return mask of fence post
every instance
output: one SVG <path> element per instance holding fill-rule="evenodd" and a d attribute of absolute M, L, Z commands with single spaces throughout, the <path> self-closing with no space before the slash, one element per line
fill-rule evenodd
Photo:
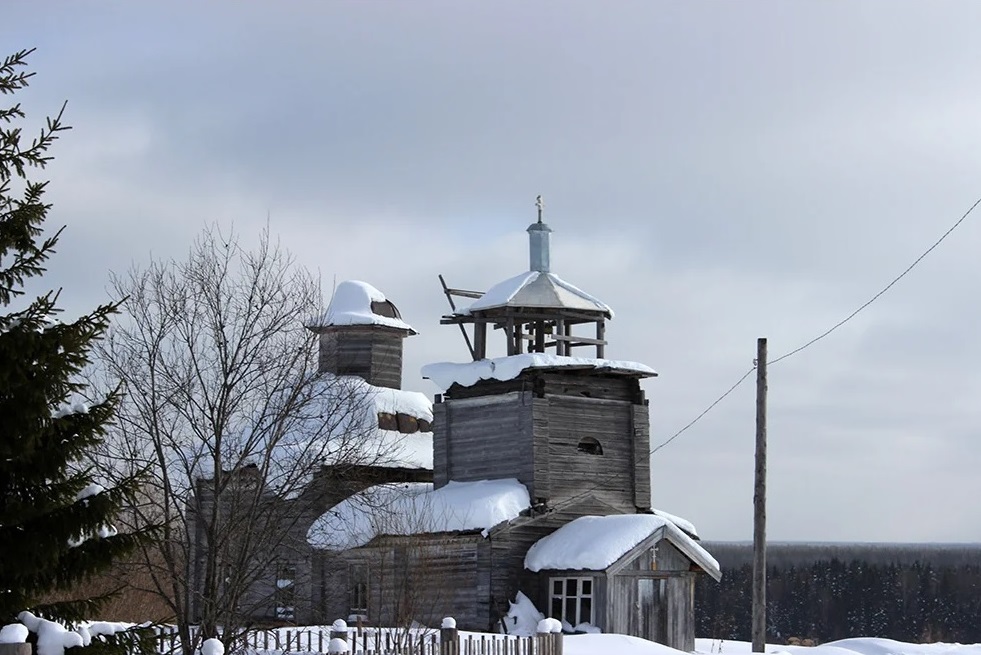
<path fill-rule="evenodd" d="M 459 633 L 457 628 L 455 619 L 451 617 L 445 617 L 442 621 L 440 632 L 440 636 L 439 655 L 460 655 Z"/>
<path fill-rule="evenodd" d="M 350 653 L 350 649 L 346 640 L 339 638 L 331 638 L 331 639 L 328 645 L 328 653 L 332 655 L 337 655 Z"/>
<path fill-rule="evenodd" d="M 338 639 L 348 642 L 348 633 L 349 631 L 347 623 L 342 619 L 338 619 L 331 624 L 330 637 L 331 640 Z"/>
<path fill-rule="evenodd" d="M 536 655 L 563 655 L 563 643 L 562 626 L 561 622 L 553 618 L 548 618 L 540 621 L 537 626 L 535 643 L 536 647 Z"/>
<path fill-rule="evenodd" d="M 0 643 L 0 655 L 31 655 L 32 651 L 32 646 L 28 643 Z"/>

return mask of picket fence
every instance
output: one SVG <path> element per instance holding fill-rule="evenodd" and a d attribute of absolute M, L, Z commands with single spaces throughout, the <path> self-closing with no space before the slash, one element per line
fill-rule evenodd
<path fill-rule="evenodd" d="M 339 630 L 336 622 L 334 626 L 323 626 L 253 630 L 241 635 L 229 655 L 267 651 L 279 651 L 285 653 L 319 653 L 344 652 L 357 655 L 562 655 L 562 635 L 558 633 L 544 633 L 528 637 L 500 634 L 478 633 L 461 633 L 454 628 L 435 630 L 416 629 L 350 628 Z M 163 629 L 159 633 L 158 652 L 162 655 L 176 655 L 180 653 L 180 642 L 175 630 Z M 331 651 L 331 638 L 342 638 L 346 643 L 348 651 Z"/>

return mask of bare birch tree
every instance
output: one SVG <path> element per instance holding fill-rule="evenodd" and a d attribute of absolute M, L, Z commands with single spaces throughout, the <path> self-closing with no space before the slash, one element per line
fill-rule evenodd
<path fill-rule="evenodd" d="M 296 604 L 309 599 L 309 557 L 305 541 L 306 528 L 324 503 L 307 485 L 324 463 L 370 465 L 385 454 L 369 446 L 378 424 L 363 382 L 318 372 L 318 340 L 303 324 L 318 314 L 322 304 L 319 284 L 264 232 L 256 249 L 245 249 L 236 238 L 213 227 L 202 232 L 185 260 L 153 263 L 113 279 L 113 291 L 122 302 L 124 317 L 110 332 L 100 352 L 107 384 L 122 383 L 126 395 L 118 410 L 118 427 L 104 456 L 111 470 L 125 475 L 135 468 L 149 471 L 142 502 L 131 509 L 134 522 L 163 525 L 163 540 L 143 553 L 140 564 L 149 571 L 150 589 L 165 599 L 177 621 L 184 652 L 193 652 L 197 644 L 188 624 L 199 623 L 203 637 L 219 632 L 227 643 L 250 624 L 261 606 L 272 608 L 272 617 L 289 618 L 299 610 Z"/>

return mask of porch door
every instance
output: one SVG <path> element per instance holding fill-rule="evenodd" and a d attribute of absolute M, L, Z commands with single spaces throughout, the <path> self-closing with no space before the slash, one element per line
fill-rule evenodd
<path fill-rule="evenodd" d="M 666 579 L 638 578 L 634 580 L 636 585 L 634 609 L 636 613 L 634 624 L 638 630 L 634 635 L 653 641 L 663 643 L 667 635 L 667 622 Z"/>

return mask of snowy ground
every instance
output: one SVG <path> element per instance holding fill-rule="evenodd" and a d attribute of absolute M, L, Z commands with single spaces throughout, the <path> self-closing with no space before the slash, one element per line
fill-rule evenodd
<path fill-rule="evenodd" d="M 812 647 L 767 644 L 767 654 L 813 655 L 981 655 L 981 644 L 966 645 L 937 643 L 933 644 L 910 644 L 882 638 L 853 638 Z M 564 655 L 689 655 L 666 646 L 635 637 L 616 634 L 584 634 L 580 635 L 565 635 L 563 646 Z M 702 639 L 696 639 L 695 654 L 700 655 L 748 655 L 753 651 L 749 642 Z M 460 631 L 461 639 L 473 636 L 477 640 L 505 640 L 504 635 Z M 290 651 L 258 650 L 254 655 L 281 655 Z M 300 655 L 300 651 L 292 651 L 289 655 Z"/>
<path fill-rule="evenodd" d="M 789 653 L 793 655 L 981 655 L 981 644 L 966 645 L 937 643 L 931 644 L 910 644 L 882 638 L 852 638 L 812 647 L 767 644 L 766 653 Z M 680 655 L 681 651 L 634 637 L 610 634 L 590 634 L 586 635 L 567 635 L 564 639 L 563 649 L 565 655 Z M 704 655 L 747 655 L 753 651 L 749 642 L 697 639 L 695 652 Z"/>
<path fill-rule="evenodd" d="M 811 647 L 767 644 L 766 653 L 789 653 L 793 655 L 981 655 L 981 644 L 964 645 L 939 643 L 929 644 L 911 644 L 883 638 L 866 637 L 846 639 Z M 752 652 L 751 646 L 748 642 L 696 639 L 696 653 L 715 655 L 744 655 Z M 636 651 L 638 653 L 655 651 Z M 635 651 L 625 651 L 631 653 Z"/>
<path fill-rule="evenodd" d="M 563 642 L 563 655 L 680 655 L 681 652 L 666 646 L 631 636 L 615 634 L 585 634 L 581 635 L 565 635 Z"/>
<path fill-rule="evenodd" d="M 767 644 L 766 653 L 785 655 L 981 655 L 981 644 L 964 645 L 939 643 L 929 644 L 911 644 L 883 638 L 852 638 L 811 647 L 774 644 Z M 635 637 L 617 634 L 578 634 L 563 636 L 563 655 L 690 655 L 663 645 Z M 750 642 L 704 639 L 696 639 L 695 655 L 750 655 L 752 651 Z M 254 655 L 302 655 L 306 652 L 303 646 L 308 643 L 305 637 L 300 643 L 299 648 L 292 646 L 288 650 L 262 649 L 251 651 Z M 508 639 L 506 635 L 460 631 L 461 642 L 471 638 L 476 642 Z M 419 634 L 431 635 L 439 631 L 423 630 Z M 315 630 L 315 628 L 306 628 L 300 630 Z"/>

